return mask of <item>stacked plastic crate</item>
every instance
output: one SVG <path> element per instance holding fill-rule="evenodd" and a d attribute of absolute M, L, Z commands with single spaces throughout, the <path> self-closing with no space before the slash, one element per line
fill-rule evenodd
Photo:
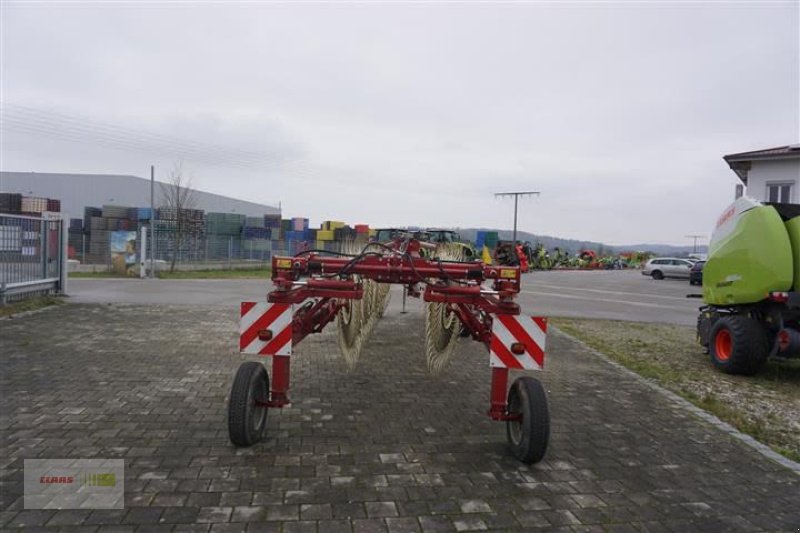
<path fill-rule="evenodd" d="M 108 233 L 103 217 L 103 210 L 98 207 L 87 207 L 83 209 L 83 231 L 86 236 L 86 255 L 85 262 L 88 263 L 100 264 L 108 262 Z"/>
<path fill-rule="evenodd" d="M 83 219 L 79 218 L 71 218 L 69 222 L 68 235 L 68 257 L 71 259 L 75 259 L 84 260 L 84 246 Z"/>
<path fill-rule="evenodd" d="M 242 231 L 246 221 L 245 216 L 239 214 L 210 212 L 206 214 L 205 219 L 206 248 L 205 252 L 207 259 L 218 260 L 232 259 L 240 257 L 242 246 Z"/>
<path fill-rule="evenodd" d="M 61 202 L 59 199 L 55 199 L 47 198 L 47 212 L 57 213 L 61 212 Z"/>
<path fill-rule="evenodd" d="M 0 193 L 0 213 L 15 214 L 20 214 L 22 206 L 22 195 L 15 193 Z"/>
<path fill-rule="evenodd" d="M 110 247 L 111 233 L 117 231 L 136 231 L 138 223 L 135 218 L 131 217 L 133 209 L 127 206 L 105 205 L 102 209 L 91 207 L 84 208 L 84 225 L 83 229 L 88 238 L 85 262 L 93 264 L 105 264 L 110 262 Z"/>
<path fill-rule="evenodd" d="M 113 231 L 135 231 L 138 227 L 138 219 L 136 209 L 131 207 L 111 205 L 104 205 L 102 209 L 102 217 L 105 222 L 105 229 L 110 232 Z"/>
<path fill-rule="evenodd" d="M 21 199 L 21 213 L 25 215 L 35 216 L 39 216 L 48 210 L 48 198 L 23 196 Z"/>
<path fill-rule="evenodd" d="M 196 261 L 202 259 L 204 253 L 205 214 L 203 210 L 193 209 L 166 207 L 156 209 L 156 217 L 154 224 L 156 231 L 156 246 L 158 257 L 169 261 L 174 257 L 182 261 Z"/>
<path fill-rule="evenodd" d="M 487 231 L 485 235 L 484 245 L 489 248 L 490 251 L 494 249 L 497 245 L 499 239 L 497 231 Z"/>
<path fill-rule="evenodd" d="M 356 230 L 346 225 L 340 228 L 336 228 L 334 231 L 334 240 L 338 242 L 349 241 L 356 240 L 357 236 Z"/>
<path fill-rule="evenodd" d="M 485 243 L 486 231 L 484 230 L 477 230 L 476 233 L 475 245 L 478 250 L 482 249 Z"/>
<path fill-rule="evenodd" d="M 281 225 L 282 223 L 280 214 L 264 214 L 264 227 L 270 231 L 270 247 L 271 253 L 280 255 L 285 253 L 282 239 L 283 235 L 281 229 Z"/>
<path fill-rule="evenodd" d="M 334 233 L 336 229 L 344 227 L 344 222 L 338 221 L 332 221 L 324 221 L 316 234 L 317 242 L 317 248 L 326 249 L 330 249 L 330 243 L 334 242 L 335 237 Z"/>
<path fill-rule="evenodd" d="M 267 260 L 270 258 L 271 246 L 271 230 L 265 226 L 265 217 L 246 217 L 243 233 L 244 240 L 243 245 L 242 252 L 247 259 Z"/>
<path fill-rule="evenodd" d="M 291 256 L 299 252 L 310 248 L 307 238 L 306 231 L 308 228 L 308 219 L 302 218 L 287 219 L 282 221 L 282 227 L 286 229 L 284 236 L 286 250 Z"/>

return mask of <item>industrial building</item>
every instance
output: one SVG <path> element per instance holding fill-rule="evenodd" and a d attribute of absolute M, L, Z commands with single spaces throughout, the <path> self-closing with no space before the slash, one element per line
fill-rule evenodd
<path fill-rule="evenodd" d="M 195 190 L 192 206 L 179 209 L 162 200 L 161 183 L 155 183 L 155 211 L 150 209 L 151 180 L 133 176 L 109 175 L 2 172 L 0 176 L 0 212 L 8 215 L 0 227 L 18 225 L 17 221 L 25 217 L 60 215 L 68 221 L 68 257 L 92 265 L 112 265 L 123 244 L 132 251 L 125 256 L 133 259 L 136 250 L 142 250 L 141 231 L 146 230 L 156 259 L 180 262 L 207 263 L 216 261 L 247 260 L 269 261 L 273 253 L 294 254 L 307 249 L 333 249 L 342 241 L 368 237 L 371 229 L 365 224 L 357 224 L 352 228 L 340 221 L 324 221 L 318 230 L 309 228 L 309 218 L 297 217 L 282 220 L 280 208 Z M 23 255 L 24 241 L 20 238 L 14 241 L 12 248 Z M 119 270 L 124 271 L 130 261 L 126 260 Z"/>
<path fill-rule="evenodd" d="M 111 205 L 142 207 L 150 206 L 150 196 L 151 184 L 149 179 L 126 175 L 83 174 L 22 172 L 0 172 L 0 192 L 19 193 L 24 196 L 53 198 L 61 200 L 61 212 L 70 217 L 83 217 L 85 207 Z M 194 208 L 209 212 L 232 213 L 253 217 L 280 214 L 280 209 L 276 207 L 237 199 L 197 190 L 194 195 L 195 203 Z M 155 191 L 155 206 L 159 208 L 161 195 L 160 182 L 156 182 Z"/>

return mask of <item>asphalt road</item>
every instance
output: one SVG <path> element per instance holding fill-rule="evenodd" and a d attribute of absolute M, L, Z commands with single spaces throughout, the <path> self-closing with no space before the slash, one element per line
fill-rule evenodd
<path fill-rule="evenodd" d="M 695 325 L 701 299 L 687 298 L 687 294 L 698 294 L 702 292 L 699 287 L 689 285 L 687 280 L 657 280 L 641 275 L 641 271 L 552 271 L 531 273 L 523 276 L 522 293 L 518 301 L 528 313 L 555 316 L 586 318 L 596 318 L 684 325 Z"/>
<path fill-rule="evenodd" d="M 686 298 L 687 293 L 697 293 L 700 289 L 690 286 L 686 280 L 668 280 L 656 281 L 644 276 L 638 271 L 557 271 L 529 273 L 523 276 L 523 291 L 518 300 L 526 313 L 537 315 L 610 319 L 691 325 L 695 323 L 700 300 Z M 72 300 L 79 303 L 104 303 L 206 305 L 236 306 L 239 302 L 262 299 L 271 286 L 268 280 L 181 280 L 71 279 L 68 288 Z M 400 306 L 401 295 L 397 287 L 391 306 Z"/>

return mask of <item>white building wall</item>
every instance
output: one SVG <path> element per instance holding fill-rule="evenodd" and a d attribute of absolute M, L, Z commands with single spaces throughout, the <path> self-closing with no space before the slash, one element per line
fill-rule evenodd
<path fill-rule="evenodd" d="M 800 204 L 800 159 L 753 161 L 747 177 L 747 195 L 760 201 L 767 201 L 767 188 L 769 184 L 784 183 L 792 183 L 791 202 Z"/>

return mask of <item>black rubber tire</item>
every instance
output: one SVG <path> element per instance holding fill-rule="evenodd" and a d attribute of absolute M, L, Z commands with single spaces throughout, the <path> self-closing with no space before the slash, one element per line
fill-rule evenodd
<path fill-rule="evenodd" d="M 516 458 L 525 463 L 536 463 L 542 460 L 548 447 L 550 432 L 550 420 L 546 394 L 543 386 L 537 379 L 527 376 L 516 379 L 508 393 L 508 406 L 509 414 L 519 414 L 523 417 L 519 420 L 509 420 L 506 425 L 508 445 L 511 452 Z"/>
<path fill-rule="evenodd" d="M 256 406 L 255 399 L 266 401 L 269 395 L 269 376 L 264 365 L 258 362 L 244 362 L 239 368 L 234 379 L 230 395 L 228 407 L 229 438 L 234 445 L 243 447 L 250 446 L 261 440 L 266 430 L 268 410 L 267 406 Z"/>
<path fill-rule="evenodd" d="M 663 280 L 664 278 L 664 276 L 662 272 L 658 270 L 656 270 L 652 272 L 651 275 L 654 280 Z"/>
<path fill-rule="evenodd" d="M 753 375 L 759 371 L 767 359 L 769 347 L 766 331 L 757 320 L 741 315 L 730 315 L 718 319 L 710 331 L 708 348 L 712 363 L 718 369 L 728 374 Z M 726 350 L 723 339 L 717 338 L 727 335 L 730 347 Z"/>

